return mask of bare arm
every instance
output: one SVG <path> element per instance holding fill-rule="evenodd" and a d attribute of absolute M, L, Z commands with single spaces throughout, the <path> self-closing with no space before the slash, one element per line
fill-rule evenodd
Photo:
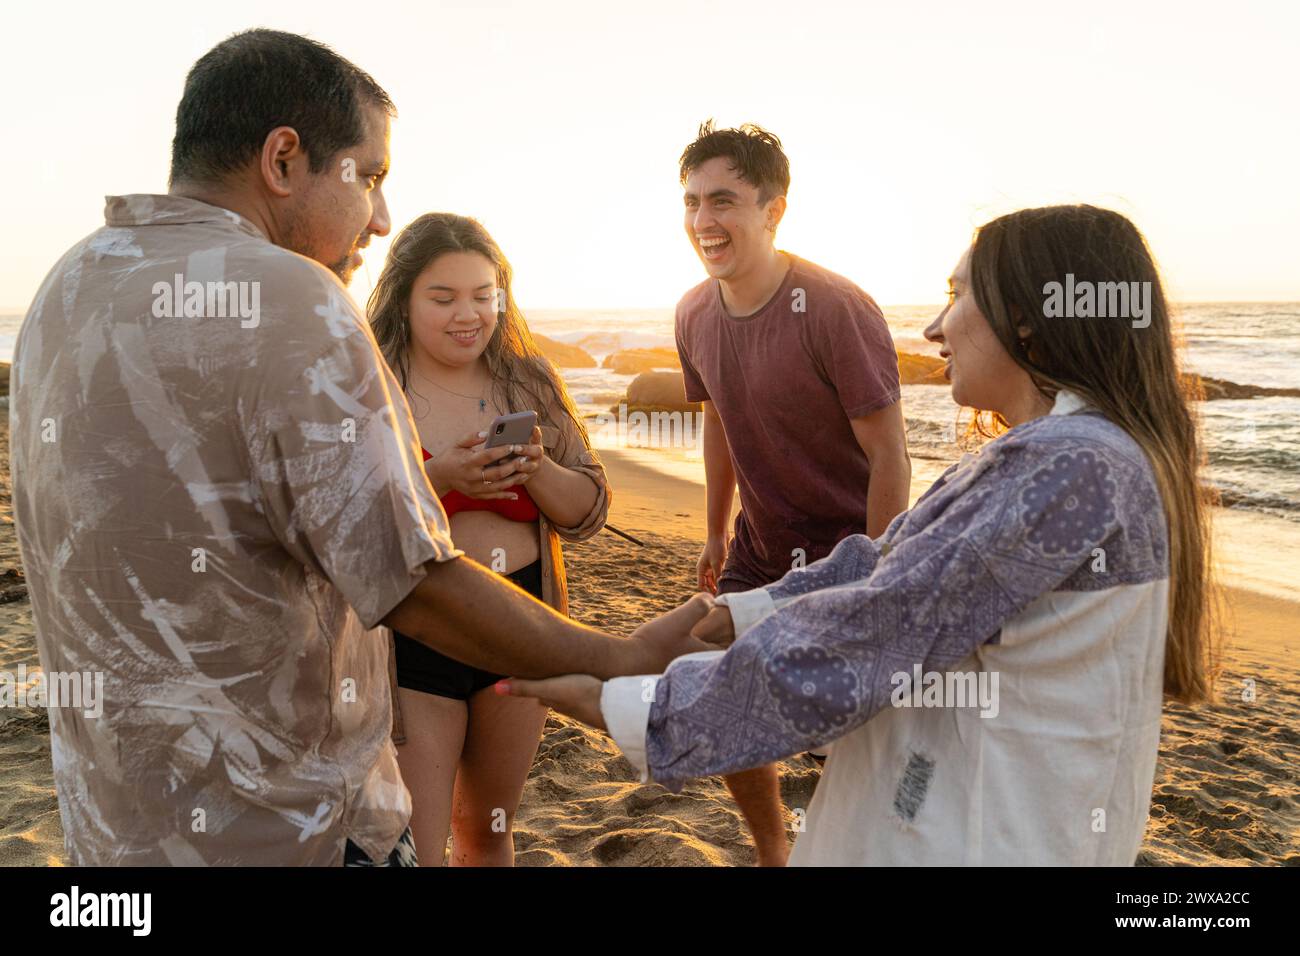
<path fill-rule="evenodd" d="M 721 420 L 712 401 L 702 402 L 705 415 L 703 431 L 703 453 L 707 483 L 706 532 L 709 536 L 725 536 L 728 531 L 728 524 L 733 503 L 736 480 L 728 442 Z"/>
<path fill-rule="evenodd" d="M 547 457 L 542 457 L 539 468 L 532 476 L 528 484 L 529 492 L 538 506 L 553 523 L 565 526 L 574 526 L 582 523 L 596 502 L 599 490 L 593 480 L 586 474 L 565 468 Z"/>
<path fill-rule="evenodd" d="M 481 669 L 528 678 L 539 678 L 572 673 L 590 674 L 603 679 L 620 675 L 661 672 L 677 655 L 712 648 L 688 635 L 689 629 L 707 613 L 712 600 L 703 595 L 638 628 L 630 638 L 616 638 L 561 615 L 500 576 L 465 557 L 425 564 L 426 576 L 381 622 L 448 656 Z"/>
<path fill-rule="evenodd" d="M 883 534 L 895 516 L 907 509 L 910 492 L 911 467 L 906 442 L 906 434 L 901 402 L 896 402 L 888 406 L 850 421 L 855 437 L 869 461 L 871 470 L 866 521 L 866 533 L 871 539 Z"/>
<path fill-rule="evenodd" d="M 729 520 L 733 504 L 736 480 L 729 447 L 720 417 L 712 401 L 703 402 L 704 420 L 702 441 L 706 480 L 706 544 L 698 565 L 698 587 L 716 592 L 717 578 L 725 561 Z"/>
<path fill-rule="evenodd" d="M 579 526 L 587 517 L 596 503 L 600 490 L 593 479 L 587 474 L 564 467 L 544 454 L 540 443 L 531 446 L 538 451 L 532 463 L 536 469 L 528 473 L 526 464 L 520 470 L 530 475 L 527 486 L 530 494 L 537 505 L 553 523 L 566 527 Z M 539 443 L 541 433 L 535 432 Z"/>

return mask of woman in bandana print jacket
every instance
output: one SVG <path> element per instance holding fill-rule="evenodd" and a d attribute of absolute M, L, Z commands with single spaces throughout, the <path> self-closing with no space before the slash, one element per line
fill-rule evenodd
<path fill-rule="evenodd" d="M 1164 695 L 1193 703 L 1207 698 L 1214 665 L 1206 501 L 1198 488 L 1199 441 L 1177 365 L 1168 313 L 1153 261 L 1138 230 L 1123 215 L 1085 205 L 1023 210 L 983 226 L 951 277 L 950 304 L 925 332 L 941 348 L 956 403 L 977 409 L 976 427 L 995 439 L 951 468 L 879 538 L 847 537 L 831 555 L 764 588 L 724 596 L 692 633 L 731 648 L 678 658 L 663 675 L 596 680 L 584 675 L 512 683 L 511 693 L 534 696 L 608 731 L 642 775 L 676 790 L 686 779 L 744 769 L 835 741 L 790 861 L 794 865 L 1009 864 L 1132 865 L 1141 843 L 1150 803 Z M 1154 292 L 1144 321 L 1048 317 L 1041 290 L 1069 273 L 1079 283 L 1149 282 Z M 982 688 L 978 707 L 958 689 Z"/>

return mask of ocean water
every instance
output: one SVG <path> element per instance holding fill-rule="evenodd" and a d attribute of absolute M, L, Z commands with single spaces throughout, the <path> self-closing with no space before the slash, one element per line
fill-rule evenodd
<path fill-rule="evenodd" d="M 1271 397 L 1201 403 L 1209 481 L 1219 488 L 1227 505 L 1300 523 L 1300 398 Z M 1300 388 L 1300 303 L 1202 303 L 1177 306 L 1187 367 L 1203 375 L 1258 386 Z M 533 310 L 527 313 L 532 330 L 554 339 L 581 346 L 599 362 L 612 352 L 633 347 L 674 347 L 672 308 L 657 309 Z M 944 461 L 960 455 L 955 440 L 958 410 L 945 387 L 904 386 L 903 397 L 910 447 L 917 458 Z M 604 413 L 617 404 L 633 377 L 598 368 L 562 370 L 576 403 L 588 416 Z M 883 308 L 899 350 L 934 355 L 937 350 L 920 335 L 940 306 L 895 306 Z M 650 460 L 660 451 L 666 469 L 700 468 L 697 445 L 668 449 L 646 448 Z M 21 315 L 0 315 L 0 361 L 10 361 Z M 606 447 L 642 441 L 635 432 L 619 433 L 612 425 L 592 431 L 597 444 Z"/>
<path fill-rule="evenodd" d="M 1267 397 L 1202 403 L 1200 407 L 1208 464 L 1207 477 L 1230 507 L 1263 513 L 1300 523 L 1300 398 Z M 1300 303 L 1195 303 L 1176 306 L 1186 367 L 1205 376 L 1258 386 L 1300 389 Z M 638 347 L 674 347 L 672 309 L 650 310 L 533 310 L 527 313 L 531 329 L 545 336 L 585 348 L 598 362 L 615 350 Z M 955 442 L 959 412 L 946 387 L 903 386 L 903 399 L 910 448 L 916 457 L 954 460 L 961 454 Z M 576 403 L 589 414 L 608 411 L 634 376 L 620 376 L 603 369 L 563 370 Z M 935 355 L 938 349 L 923 339 L 921 332 L 941 310 L 940 306 L 883 306 L 898 350 Z M 678 450 L 675 457 L 698 461 L 698 450 Z"/>

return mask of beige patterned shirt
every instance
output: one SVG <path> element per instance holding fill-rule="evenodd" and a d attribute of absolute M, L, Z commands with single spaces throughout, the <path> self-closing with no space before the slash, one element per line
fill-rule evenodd
<path fill-rule="evenodd" d="M 104 674 L 102 716 L 63 705 L 50 708 L 53 763 L 68 853 L 75 864 L 338 864 L 348 837 L 374 858 L 388 854 L 407 824 L 411 807 L 391 742 L 386 640 L 377 625 L 421 580 L 425 562 L 456 557 L 446 518 L 424 473 L 409 409 L 357 308 L 335 276 L 319 264 L 269 243 L 251 222 L 227 210 L 176 196 L 133 195 L 108 198 L 105 225 L 65 254 L 39 290 L 17 338 L 10 409 L 14 509 L 44 669 Z"/>

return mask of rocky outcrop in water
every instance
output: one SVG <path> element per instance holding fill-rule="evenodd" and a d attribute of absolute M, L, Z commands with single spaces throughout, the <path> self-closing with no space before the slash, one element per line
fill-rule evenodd
<path fill-rule="evenodd" d="M 683 375 L 679 372 L 650 371 L 641 373 L 629 384 L 625 400 L 629 411 L 701 411 L 702 403 L 691 403 L 686 400 Z M 610 410 L 617 413 L 617 405 Z"/>
<path fill-rule="evenodd" d="M 1274 396 L 1289 397 L 1300 397 L 1300 389 L 1288 388 L 1277 388 L 1238 384 L 1230 381 L 1206 377 L 1200 377 L 1200 383 L 1204 393 L 1204 400 L 1209 401 L 1229 399 L 1245 399 Z"/>
<path fill-rule="evenodd" d="M 679 356 L 675 349 L 667 348 L 639 348 L 618 351 L 607 356 L 602 364 L 603 368 L 609 369 L 618 374 L 636 374 L 657 369 L 671 369 L 680 368 Z"/>
<path fill-rule="evenodd" d="M 936 385 L 948 385 L 943 375 L 944 361 L 934 356 L 899 351 L 898 358 L 900 384 L 907 385 L 915 384 Z"/>
<path fill-rule="evenodd" d="M 580 347 L 557 341 L 538 334 L 533 333 L 533 337 L 543 354 L 556 366 L 562 368 L 594 368 L 597 364 L 593 357 Z"/>

